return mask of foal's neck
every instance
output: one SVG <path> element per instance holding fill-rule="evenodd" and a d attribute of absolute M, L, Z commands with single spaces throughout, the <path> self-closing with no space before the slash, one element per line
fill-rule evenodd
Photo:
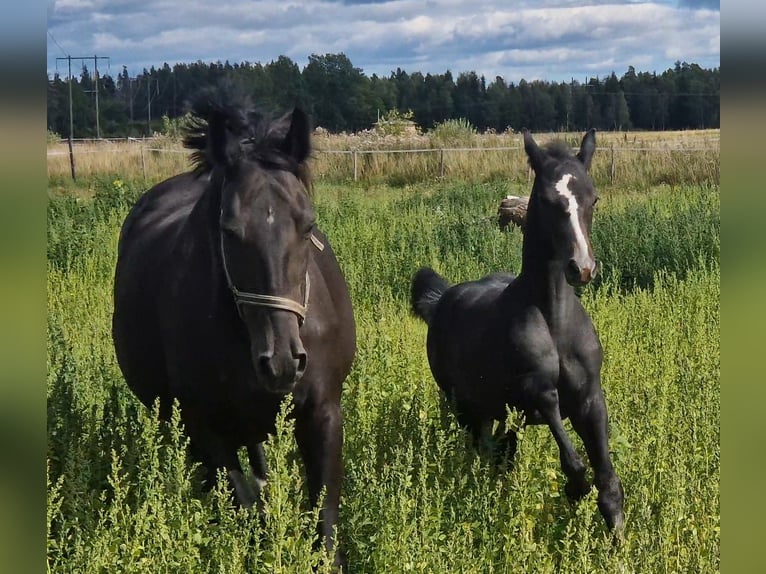
<path fill-rule="evenodd" d="M 517 279 L 525 289 L 528 299 L 540 309 L 549 324 L 553 327 L 567 321 L 572 308 L 572 304 L 576 298 L 575 289 L 566 281 L 565 272 L 566 260 L 555 256 L 542 235 L 541 231 L 532 226 L 527 225 L 522 250 L 522 265 L 520 273 Z"/>

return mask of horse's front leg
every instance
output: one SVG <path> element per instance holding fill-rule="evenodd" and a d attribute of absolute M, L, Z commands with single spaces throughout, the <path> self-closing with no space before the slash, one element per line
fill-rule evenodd
<path fill-rule="evenodd" d="M 337 527 L 343 469 L 342 464 L 342 445 L 343 441 L 342 416 L 339 404 L 326 402 L 299 414 L 296 419 L 296 439 L 305 464 L 310 502 L 313 509 L 318 504 L 321 491 L 325 488 L 325 495 L 321 506 L 318 530 L 320 540 L 324 542 L 327 552 L 331 554 L 335 551 L 335 565 L 340 566 L 344 563 L 341 554 L 335 550 L 336 525 Z"/>
<path fill-rule="evenodd" d="M 565 493 L 570 500 L 576 500 L 581 498 L 589 492 L 591 487 L 586 478 L 586 469 L 585 465 L 575 449 L 564 427 L 560 411 L 558 391 L 548 377 L 529 378 L 526 387 L 527 402 L 536 409 L 540 416 L 550 429 L 559 448 L 560 458 L 562 469 L 568 480 L 565 489 Z"/>
<path fill-rule="evenodd" d="M 598 491 L 598 507 L 609 528 L 618 533 L 622 531 L 624 520 L 623 510 L 624 498 L 624 492 L 621 482 L 614 469 L 609 455 L 608 438 L 608 417 L 603 392 L 599 384 L 593 384 L 590 400 L 584 402 L 585 408 L 575 413 L 570 417 L 574 428 L 582 439 L 594 472 L 594 481 Z"/>
<path fill-rule="evenodd" d="M 263 444 L 262 442 L 250 442 L 247 447 L 250 468 L 255 484 L 255 491 L 257 509 L 262 517 L 264 513 L 263 501 L 261 495 L 267 483 L 268 471 Z"/>

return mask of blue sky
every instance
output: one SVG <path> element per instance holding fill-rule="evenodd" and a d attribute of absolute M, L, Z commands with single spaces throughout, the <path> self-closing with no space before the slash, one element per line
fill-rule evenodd
<path fill-rule="evenodd" d="M 132 76 L 152 66 L 198 61 L 269 62 L 285 54 L 303 68 L 311 54 L 343 53 L 367 75 L 387 76 L 396 69 L 434 73 L 474 71 L 492 81 L 498 74 L 508 81 L 541 79 L 551 81 L 602 77 L 614 71 L 619 77 L 632 65 L 639 71 L 664 71 L 678 60 L 697 63 L 705 67 L 720 67 L 720 0 L 594 0 L 481 1 L 451 0 L 230 0 L 220 3 L 197 0 L 48 0 L 47 71 L 67 76 L 66 64 L 55 59 L 64 56 L 108 56 L 110 61 L 99 61 L 99 70 L 115 77 L 125 65 Z"/>

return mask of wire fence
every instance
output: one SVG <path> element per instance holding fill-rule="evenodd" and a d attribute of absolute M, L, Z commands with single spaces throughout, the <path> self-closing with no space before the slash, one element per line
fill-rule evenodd
<path fill-rule="evenodd" d="M 313 172 L 318 179 L 333 182 L 378 180 L 400 182 L 457 177 L 481 177 L 487 179 L 509 172 L 521 176 L 531 177 L 522 145 L 506 146 L 355 149 L 314 149 Z M 624 146 L 613 143 L 597 147 L 598 164 L 592 168 L 602 180 L 614 184 L 632 170 L 634 178 L 649 174 L 660 180 L 713 180 L 718 183 L 720 171 L 720 138 L 681 142 L 664 141 L 646 145 Z M 151 139 L 126 138 L 122 139 L 72 141 L 68 150 L 52 149 L 47 152 L 49 176 L 69 172 L 74 180 L 78 174 L 134 172 L 139 165 L 144 181 L 167 177 L 188 168 L 188 156 L 191 150 L 159 146 Z"/>

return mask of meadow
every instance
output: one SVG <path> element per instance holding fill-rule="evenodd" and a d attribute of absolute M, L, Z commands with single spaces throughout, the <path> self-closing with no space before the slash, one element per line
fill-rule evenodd
<path fill-rule="evenodd" d="M 499 232 L 494 215 L 505 194 L 528 195 L 528 174 L 523 162 L 493 160 L 493 175 L 451 173 L 440 181 L 424 176 L 394 181 L 373 176 L 356 183 L 320 177 L 314 194 L 320 225 L 332 243 L 350 288 L 357 322 L 358 354 L 343 394 L 345 474 L 339 534 L 352 573 L 424 572 L 498 573 L 515 572 L 718 572 L 720 565 L 720 340 L 720 200 L 718 155 L 692 154 L 678 161 L 670 151 L 659 155 L 672 159 L 622 164 L 614 175 L 606 162 L 593 167 L 600 198 L 593 222 L 593 249 L 603 264 L 602 276 L 580 294 L 593 318 L 605 351 L 602 380 L 609 412 L 612 456 L 626 491 L 626 530 L 622 544 L 614 545 L 596 508 L 595 491 L 576 505 L 566 500 L 555 441 L 546 427 L 528 427 L 521 433 L 513 471 L 495 467 L 475 452 L 438 394 L 425 355 L 426 326 L 409 313 L 410 277 L 420 265 L 431 265 L 454 283 L 499 270 L 520 270 L 521 232 Z M 72 183 L 59 173 L 49 173 L 47 393 L 47 559 L 49 572 L 302 572 L 326 570 L 326 556 L 312 550 L 315 511 L 307 507 L 302 470 L 287 417 L 266 447 L 271 473 L 265 501 L 266 520 L 233 507 L 225 487 L 204 494 L 178 419 L 163 425 L 129 393 L 116 364 L 110 336 L 112 279 L 119 229 L 125 214 L 147 186 L 140 170 L 110 167 Z M 580 453 L 583 445 L 566 424 Z"/>

